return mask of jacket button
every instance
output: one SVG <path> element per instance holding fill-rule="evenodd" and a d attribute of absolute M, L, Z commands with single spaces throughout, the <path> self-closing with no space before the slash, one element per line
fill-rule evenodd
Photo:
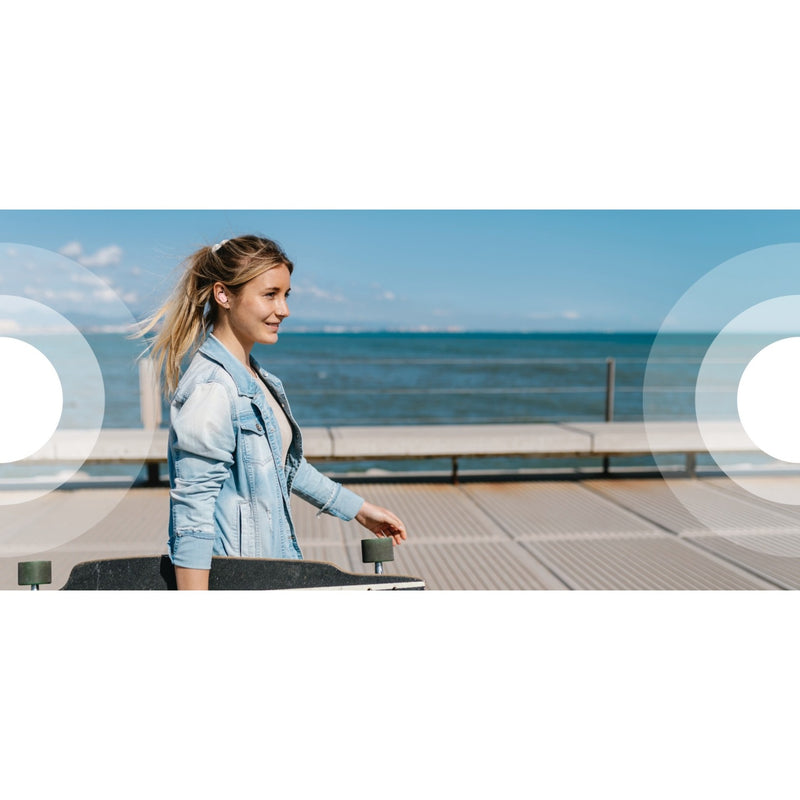
<path fill-rule="evenodd" d="M 256 429 L 260 432 L 263 430 L 261 425 L 258 423 L 257 422 Z"/>

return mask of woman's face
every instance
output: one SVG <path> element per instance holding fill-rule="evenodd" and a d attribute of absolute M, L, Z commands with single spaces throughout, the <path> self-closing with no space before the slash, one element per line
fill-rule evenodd
<path fill-rule="evenodd" d="M 273 344 L 278 341 L 278 330 L 281 323 L 290 314 L 287 301 L 290 292 L 291 276 L 286 265 L 267 270 L 240 287 L 237 294 L 223 291 L 222 295 L 227 302 L 222 301 L 218 287 L 216 291 L 217 299 L 221 307 L 218 313 L 218 319 L 248 350 L 254 343 Z"/>

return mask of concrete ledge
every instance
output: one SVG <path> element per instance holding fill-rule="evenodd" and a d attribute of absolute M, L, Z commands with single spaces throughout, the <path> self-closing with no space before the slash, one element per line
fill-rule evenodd
<path fill-rule="evenodd" d="M 757 452 L 756 448 L 738 424 L 725 422 L 704 424 L 702 432 L 694 422 L 667 422 L 645 425 L 641 422 L 599 423 L 371 426 L 367 427 L 310 427 L 303 430 L 304 451 L 308 459 L 321 461 L 376 459 L 459 458 L 491 456 L 574 457 L 599 457 L 656 453 L 692 454 L 708 452 L 709 446 L 716 451 L 735 452 Z M 69 430 L 58 431 L 44 447 L 21 463 L 48 464 L 71 462 L 100 463 L 166 463 L 168 433 L 167 429 L 104 429 L 98 437 L 95 431 Z"/>
<path fill-rule="evenodd" d="M 88 430 L 58 430 L 44 447 L 19 463 L 41 464 L 64 463 L 117 463 L 166 462 L 167 454 L 168 430 L 164 429 L 151 430 L 139 429 L 105 429 L 99 432 Z"/>
<path fill-rule="evenodd" d="M 583 423 L 567 424 L 570 429 L 590 436 L 592 440 L 590 454 L 604 456 L 661 453 L 704 453 L 711 449 L 717 452 L 754 452 L 758 450 L 737 422 L 718 422 L 704 423 L 701 431 L 696 422 L 669 422 L 649 423 L 646 427 L 643 422 L 612 422 L 608 423 Z"/>
<path fill-rule="evenodd" d="M 364 458 L 401 459 L 416 458 L 488 456 L 526 456 L 577 455 L 591 451 L 591 435 L 554 424 L 504 425 L 439 425 L 363 427 L 342 427 L 330 429 L 333 440 L 332 459 L 349 460 Z M 308 457 L 319 457 L 308 452 Z"/>
<path fill-rule="evenodd" d="M 334 453 L 334 443 L 331 429 L 324 427 L 311 427 L 302 429 L 303 450 L 307 457 L 318 459 L 329 459 L 333 457 Z"/>

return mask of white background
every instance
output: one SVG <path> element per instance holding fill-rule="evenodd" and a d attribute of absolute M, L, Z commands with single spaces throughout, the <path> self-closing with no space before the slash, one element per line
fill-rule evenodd
<path fill-rule="evenodd" d="M 4 11 L 1 206 L 13 208 L 797 208 L 796 30 L 789 3 L 611 2 L 301 2 L 262 7 L 238 1 L 210 5 L 145 0 L 134 5 L 33 2 Z M 783 795 L 797 780 L 789 723 L 798 717 L 795 593 L 475 593 L 330 596 L 74 596 L 9 592 L 3 597 L 5 722 L 3 794 L 21 793 L 32 773 L 42 797 L 73 789 L 84 797 L 310 797 L 325 791 L 352 797 L 726 798 Z"/>

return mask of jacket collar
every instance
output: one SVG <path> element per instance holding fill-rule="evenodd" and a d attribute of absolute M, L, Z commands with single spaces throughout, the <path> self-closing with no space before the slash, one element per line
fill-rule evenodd
<path fill-rule="evenodd" d="M 240 394 L 251 398 L 255 397 L 259 390 L 255 378 L 235 356 L 212 334 L 211 332 L 198 350 L 205 355 L 222 366 L 232 377 Z M 261 374 L 263 371 L 251 355 L 250 360 L 252 367 Z"/>

